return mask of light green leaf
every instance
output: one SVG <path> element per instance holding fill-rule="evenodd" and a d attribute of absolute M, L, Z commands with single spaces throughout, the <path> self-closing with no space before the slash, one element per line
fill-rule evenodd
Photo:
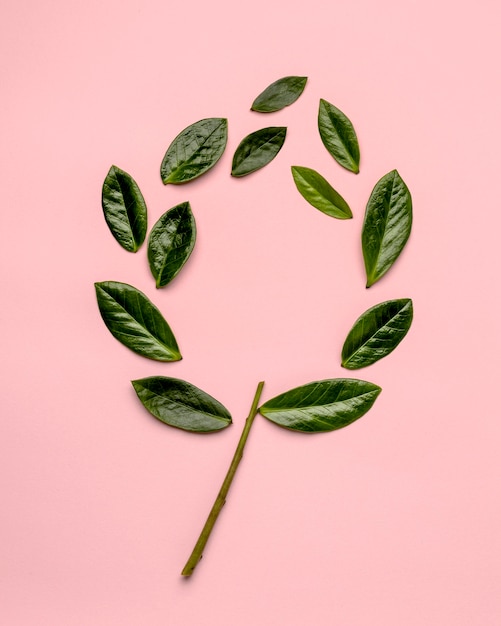
<path fill-rule="evenodd" d="M 306 167 L 292 166 L 292 173 L 297 189 L 306 200 L 313 206 L 324 213 L 332 217 L 339 219 L 347 219 L 352 218 L 352 213 L 350 208 L 346 202 L 336 190 L 329 184 L 327 180 L 314 170 Z"/>

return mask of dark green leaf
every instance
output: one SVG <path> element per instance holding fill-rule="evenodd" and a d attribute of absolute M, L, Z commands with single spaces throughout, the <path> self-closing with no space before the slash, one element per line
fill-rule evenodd
<path fill-rule="evenodd" d="M 189 202 L 184 202 L 164 213 L 153 227 L 150 234 L 148 244 L 148 259 L 152 273 L 156 280 L 157 288 L 168 284 L 179 272 L 188 259 L 194 247 L 196 238 L 196 228 L 193 214 Z"/>
<path fill-rule="evenodd" d="M 352 379 L 330 379 L 317 382 L 313 382 L 293 389 L 270 400 L 260 407 L 259 412 L 272 422 L 289 429 L 304 432 L 323 432 L 330 431 L 344 427 L 361 417 L 371 408 L 382 389 L 373 383 Z"/>
<path fill-rule="evenodd" d="M 123 344 L 140 355 L 159 361 L 176 361 L 182 359 L 177 343 L 169 326 L 160 312 L 142 292 L 127 284 L 113 281 L 95 283 L 96 294 L 100 313 L 106 325 L 114 337 Z"/>
<path fill-rule="evenodd" d="M 362 245 L 367 277 L 367 287 L 371 286 L 388 271 L 403 249 L 410 235 L 412 223 L 412 201 L 410 193 L 406 185 L 395 169 L 381 178 L 374 188 L 367 204 L 362 233 Z"/>
<path fill-rule="evenodd" d="M 411 325 L 413 316 L 413 307 L 411 299 L 399 299 L 383 302 L 367 310 L 359 317 L 350 331 L 344 343 L 342 351 L 342 366 L 348 369 L 358 369 L 369 365 L 384 357 L 393 351 L 406 335 Z"/>
<path fill-rule="evenodd" d="M 357 174 L 359 172 L 360 152 L 357 137 L 353 126 L 350 120 L 338 109 L 327 101 L 320 99 L 318 119 L 318 127 L 322 141 L 327 150 L 342 167 Z"/>
<path fill-rule="evenodd" d="M 202 433 L 220 430 L 230 425 L 232 421 L 231 416 L 225 407 L 212 397 L 200 389 L 189 383 L 178 379 L 159 376 L 145 378 L 131 381 L 134 388 L 141 402 L 150 413 L 161 421 L 171 426 L 189 431 Z"/>
<path fill-rule="evenodd" d="M 346 202 L 321 175 L 314 170 L 309 168 L 297 166 L 291 166 L 292 174 L 298 190 L 305 199 L 313 206 L 329 216 L 340 219 L 347 219 L 352 218 L 352 213 L 350 208 Z"/>
<path fill-rule="evenodd" d="M 227 119 L 221 118 L 208 118 L 199 121 L 187 127 L 176 137 L 167 150 L 161 165 L 161 177 L 164 184 L 178 184 L 190 181 L 203 174 L 215 165 L 223 154 L 227 141 Z"/>
<path fill-rule="evenodd" d="M 274 82 L 265 89 L 254 101 L 252 105 L 251 110 L 259 112 L 272 112 L 280 110 L 296 101 L 302 93 L 305 87 L 307 81 L 307 77 L 289 76 L 280 79 Z"/>
<path fill-rule="evenodd" d="M 105 219 L 114 237 L 122 247 L 131 252 L 136 252 L 143 242 L 145 238 L 147 227 L 147 210 L 145 202 L 137 183 L 128 173 L 113 165 L 106 176 L 102 189 L 102 203 Z"/>
<path fill-rule="evenodd" d="M 269 127 L 261 129 L 250 134 L 241 141 L 233 157 L 232 168 L 231 175 L 237 177 L 245 176 L 263 167 L 275 158 L 282 147 L 285 140 L 287 127 Z"/>

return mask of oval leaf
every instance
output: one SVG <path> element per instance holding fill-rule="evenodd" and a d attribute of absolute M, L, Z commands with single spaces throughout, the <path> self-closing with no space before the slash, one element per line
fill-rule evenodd
<path fill-rule="evenodd" d="M 307 81 L 307 77 L 289 76 L 280 79 L 274 82 L 265 89 L 254 101 L 252 105 L 251 110 L 264 113 L 277 111 L 292 104 L 299 98 L 303 91 Z"/>
<path fill-rule="evenodd" d="M 250 134 L 242 140 L 237 148 L 233 157 L 232 168 L 231 174 L 235 177 L 239 177 L 244 176 L 262 168 L 274 159 L 284 144 L 287 128 L 285 127 L 269 127 L 261 129 Z"/>
<path fill-rule="evenodd" d="M 147 208 L 141 192 L 136 182 L 128 173 L 113 165 L 106 176 L 102 189 L 102 206 L 105 218 L 111 232 L 120 245 L 129 252 L 136 252 L 144 241 L 147 229 Z"/>
<path fill-rule="evenodd" d="M 147 410 L 159 420 L 171 426 L 193 432 L 205 433 L 220 430 L 229 426 L 232 422 L 231 415 L 223 405 L 202 390 L 187 382 L 178 379 L 159 376 L 145 378 L 131 381 L 139 399 Z"/>
<path fill-rule="evenodd" d="M 260 407 L 259 412 L 269 420 L 281 426 L 292 430 L 304 432 L 325 432 L 335 430 L 346 426 L 362 416 L 371 408 L 382 389 L 373 383 L 352 379 L 330 379 L 317 382 L 313 382 L 293 389 L 270 400 Z"/>
<path fill-rule="evenodd" d="M 350 208 L 346 202 L 320 174 L 314 170 L 309 168 L 297 166 L 291 166 L 292 173 L 297 189 L 306 200 L 313 206 L 329 216 L 340 219 L 347 219 L 352 218 L 352 213 Z"/>
<path fill-rule="evenodd" d="M 194 247 L 196 238 L 196 228 L 193 214 L 189 202 L 185 202 L 174 207 L 161 216 L 150 232 L 148 244 L 148 258 L 151 271 L 156 280 L 157 288 L 164 286 L 170 282 L 179 272 L 188 259 Z"/>
<path fill-rule="evenodd" d="M 410 235 L 412 223 L 412 201 L 410 193 L 406 185 L 395 169 L 381 178 L 374 188 L 367 204 L 362 233 L 362 246 L 367 278 L 367 287 L 369 287 L 382 277 L 391 267 L 403 249 Z"/>
<path fill-rule="evenodd" d="M 100 313 L 107 327 L 116 339 L 133 351 L 148 358 L 160 361 L 177 361 L 182 358 L 175 338 L 169 326 L 160 312 L 142 292 L 128 284 L 112 281 L 95 283 L 96 294 Z"/>
<path fill-rule="evenodd" d="M 359 173 L 360 153 L 357 137 L 353 126 L 350 120 L 338 109 L 333 105 L 322 99 L 320 101 L 318 117 L 318 126 L 320 135 L 323 143 L 327 150 L 342 167 L 357 174 Z"/>
<path fill-rule="evenodd" d="M 192 180 L 203 174 L 215 165 L 223 154 L 227 141 L 227 118 L 208 118 L 199 121 L 187 127 L 176 137 L 167 150 L 161 165 L 161 177 L 164 184 L 181 184 Z"/>
<path fill-rule="evenodd" d="M 359 317 L 350 331 L 344 343 L 342 351 L 342 366 L 348 369 L 358 369 L 372 364 L 392 352 L 406 335 L 411 325 L 413 317 L 413 305 L 411 299 L 400 299 L 383 302 L 367 310 Z"/>

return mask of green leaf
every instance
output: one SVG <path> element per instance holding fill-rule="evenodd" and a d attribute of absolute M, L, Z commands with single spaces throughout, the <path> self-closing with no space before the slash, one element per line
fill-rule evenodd
<path fill-rule="evenodd" d="M 175 338 L 169 326 L 160 312 L 142 292 L 128 284 L 112 281 L 95 283 L 98 306 L 103 320 L 113 336 L 119 341 L 133 351 L 148 358 L 160 361 L 177 361 L 182 358 Z"/>
<path fill-rule="evenodd" d="M 193 432 L 205 433 L 224 429 L 232 423 L 231 415 L 223 405 L 205 392 L 189 383 L 178 379 L 159 376 L 154 376 L 131 381 L 138 397 L 144 406 L 151 414 L 164 423 L 174 427 Z"/>
<path fill-rule="evenodd" d="M 412 223 L 412 201 L 410 193 L 406 185 L 395 169 L 381 178 L 374 188 L 367 204 L 362 233 L 362 246 L 367 278 L 367 287 L 369 287 L 382 277 L 391 267 L 403 249 L 410 235 Z"/>
<path fill-rule="evenodd" d="M 356 174 L 359 172 L 360 152 L 357 137 L 353 126 L 350 120 L 346 117 L 344 113 L 328 102 L 322 99 L 320 101 L 318 117 L 318 126 L 320 135 L 323 143 L 327 150 L 342 167 Z"/>
<path fill-rule="evenodd" d="M 346 202 L 341 196 L 319 173 L 312 169 L 298 166 L 291 166 L 292 174 L 298 190 L 305 199 L 313 206 L 329 216 L 340 219 L 347 219 L 352 218 L 352 213 L 350 208 Z"/>
<path fill-rule="evenodd" d="M 222 156 L 227 142 L 227 118 L 208 118 L 199 121 L 185 128 L 173 141 L 168 148 L 161 165 L 161 177 L 164 184 L 179 184 L 188 182 L 202 175 L 214 166 Z"/>
<path fill-rule="evenodd" d="M 289 76 L 280 79 L 269 85 L 254 101 L 252 105 L 251 110 L 264 113 L 277 111 L 292 104 L 299 98 L 303 91 L 307 81 L 307 77 Z"/>
<path fill-rule="evenodd" d="M 113 165 L 106 176 L 102 189 L 102 206 L 105 219 L 114 237 L 123 248 L 131 252 L 136 252 L 145 239 L 147 228 L 147 208 L 141 192 L 136 182 L 128 173 Z"/>
<path fill-rule="evenodd" d="M 290 390 L 268 401 L 260 407 L 259 412 L 269 420 L 281 426 L 292 430 L 304 432 L 325 432 L 335 430 L 346 426 L 362 416 L 371 408 L 382 389 L 373 383 L 352 379 L 330 379 L 317 382 L 313 382 Z"/>
<path fill-rule="evenodd" d="M 241 177 L 251 173 L 265 166 L 274 159 L 282 147 L 285 140 L 287 127 L 269 127 L 261 129 L 250 134 L 242 140 L 237 148 L 233 157 L 232 168 L 231 174 L 235 177 Z"/>
<path fill-rule="evenodd" d="M 157 288 L 164 286 L 170 282 L 179 272 L 188 259 L 194 247 L 196 238 L 196 227 L 194 217 L 189 202 L 184 202 L 174 207 L 162 215 L 151 230 L 148 243 L 148 258 L 151 271 L 156 280 Z"/>
<path fill-rule="evenodd" d="M 413 305 L 411 299 L 398 299 L 380 303 L 364 312 L 356 321 L 345 340 L 342 350 L 342 366 L 352 370 L 368 366 L 392 352 L 404 338 L 410 328 L 413 317 Z"/>

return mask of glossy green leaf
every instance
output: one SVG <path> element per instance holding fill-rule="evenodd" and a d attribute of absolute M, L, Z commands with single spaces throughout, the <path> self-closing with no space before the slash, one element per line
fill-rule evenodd
<path fill-rule="evenodd" d="M 142 292 L 130 285 L 120 282 L 108 281 L 95 284 L 98 305 L 103 320 L 113 336 L 119 341 L 133 351 L 148 358 L 160 361 L 176 361 L 182 358 L 175 338 L 169 326 L 158 309 Z"/>
<path fill-rule="evenodd" d="M 205 392 L 189 383 L 178 379 L 159 376 L 154 376 L 131 381 L 139 399 L 147 410 L 159 420 L 171 426 L 189 431 L 203 433 L 224 429 L 232 423 L 231 415 L 223 405 Z"/>
<path fill-rule="evenodd" d="M 164 213 L 153 227 L 150 234 L 148 244 L 148 258 L 151 271 L 156 281 L 157 289 L 169 283 L 179 272 L 188 259 L 194 247 L 196 238 L 196 228 L 193 214 L 189 202 L 184 202 Z"/>
<path fill-rule="evenodd" d="M 362 416 L 371 408 L 382 389 L 373 383 L 352 379 L 330 379 L 317 382 L 313 382 L 290 390 L 268 401 L 260 407 L 259 412 L 272 422 L 289 429 L 304 432 L 325 432 L 335 430 L 346 426 Z"/>
<path fill-rule="evenodd" d="M 360 157 L 360 153 L 358 141 L 354 128 L 351 122 L 344 113 L 328 102 L 322 99 L 320 101 L 318 117 L 318 128 L 323 143 L 327 150 L 342 167 L 356 174 L 359 172 Z"/>
<path fill-rule="evenodd" d="M 265 89 L 254 101 L 252 105 L 251 110 L 264 113 L 277 111 L 292 104 L 299 98 L 303 91 L 307 81 L 307 77 L 291 76 L 287 76 L 274 82 Z"/>
<path fill-rule="evenodd" d="M 131 252 L 136 252 L 145 239 L 147 228 L 147 208 L 141 192 L 136 182 L 128 173 L 113 165 L 106 176 L 102 189 L 102 206 L 105 219 L 114 237 L 123 248 Z"/>
<path fill-rule="evenodd" d="M 395 169 L 380 179 L 373 190 L 367 205 L 362 231 L 362 246 L 367 278 L 367 287 L 369 287 L 382 277 L 391 267 L 403 249 L 410 235 L 412 223 L 412 201 L 410 193 L 406 185 Z"/>
<path fill-rule="evenodd" d="M 168 148 L 161 165 L 161 177 L 164 184 L 179 184 L 188 182 L 202 175 L 214 166 L 222 156 L 227 142 L 227 118 L 208 118 L 199 121 L 185 128 L 173 141 Z"/>
<path fill-rule="evenodd" d="M 297 189 L 306 200 L 313 206 L 329 216 L 339 219 L 347 219 L 352 218 L 352 213 L 350 208 L 346 202 L 342 197 L 319 173 L 312 169 L 298 166 L 291 166 L 292 173 Z"/>
<path fill-rule="evenodd" d="M 250 134 L 242 140 L 237 148 L 233 157 L 232 168 L 231 174 L 235 177 L 239 177 L 244 176 L 262 168 L 274 159 L 284 144 L 287 128 L 285 127 L 269 127 L 261 129 Z"/>
<path fill-rule="evenodd" d="M 413 317 L 413 305 L 411 299 L 398 299 L 380 303 L 364 312 L 356 321 L 345 340 L 342 350 L 342 366 L 348 369 L 358 369 L 372 364 L 392 352 L 404 338 L 410 328 Z"/>

